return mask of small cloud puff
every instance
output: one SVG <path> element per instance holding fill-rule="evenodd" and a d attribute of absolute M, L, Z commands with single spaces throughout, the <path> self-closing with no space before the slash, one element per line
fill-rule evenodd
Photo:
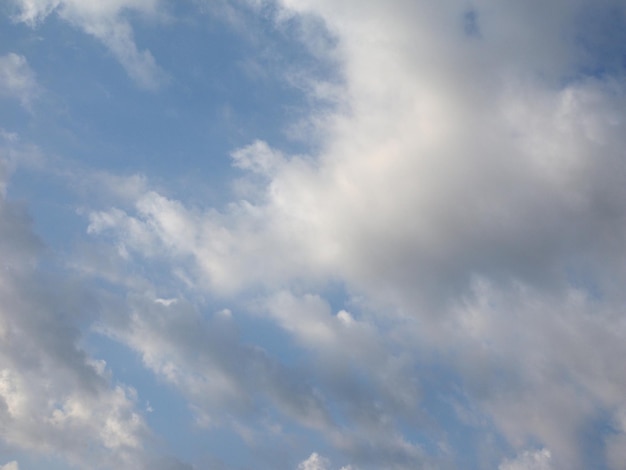
<path fill-rule="evenodd" d="M 273 149 L 264 141 L 257 140 L 249 145 L 233 152 L 232 157 L 234 161 L 234 165 L 239 168 L 260 174 L 271 175 L 274 171 L 284 160 L 283 154 Z"/>
<path fill-rule="evenodd" d="M 302 462 L 298 465 L 297 470 L 330 470 L 330 461 L 326 458 L 314 452 L 310 456 L 309 458 Z M 355 468 L 349 465 L 350 466 L 344 466 L 339 470 L 356 470 Z"/>
<path fill-rule="evenodd" d="M 11 98 L 17 99 L 23 107 L 29 109 L 35 99 L 40 92 L 40 88 L 34 74 L 25 57 L 14 53 L 9 53 L 0 57 L 0 97 Z"/>
<path fill-rule="evenodd" d="M 500 470 L 552 470 L 553 468 L 551 464 L 551 453 L 547 448 L 535 451 L 526 451 L 513 460 L 506 460 L 497 468 Z"/>
<path fill-rule="evenodd" d="M 325 458 L 316 453 L 312 453 L 309 458 L 302 462 L 298 466 L 298 470 L 327 470 L 329 467 L 329 461 Z"/>

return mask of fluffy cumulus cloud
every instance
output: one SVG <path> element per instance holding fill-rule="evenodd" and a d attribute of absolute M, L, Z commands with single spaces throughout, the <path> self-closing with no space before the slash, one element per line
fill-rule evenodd
<path fill-rule="evenodd" d="M 338 68 L 339 83 L 319 82 L 310 88 L 314 103 L 323 87 L 333 87 L 331 106 L 313 106 L 307 122 L 317 140 L 308 153 L 292 154 L 260 139 L 232 151 L 232 160 L 243 176 L 233 184 L 235 200 L 221 208 L 190 204 L 140 177 L 96 179 L 107 194 L 125 193 L 110 204 L 84 211 L 90 243 L 71 262 L 84 283 L 105 281 L 108 286 L 93 293 L 99 307 L 97 315 L 85 307 L 96 302 L 81 296 L 80 284 L 42 282 L 37 268 L 41 247 L 21 209 L 0 200 L 1 334 L 0 437 L 15 447 L 57 452 L 79 466 L 93 458 L 121 469 L 145 464 L 149 429 L 137 410 L 134 389 L 107 379 L 107 368 L 80 349 L 81 324 L 131 349 L 157 378 L 184 398 L 200 429 L 228 429 L 265 459 L 259 468 L 341 469 L 486 468 L 517 470 L 624 468 L 626 441 L 625 353 L 626 211 L 626 97 L 623 37 L 626 9 L 622 1 L 476 2 L 284 0 L 254 3 L 254 11 L 272 15 L 273 25 L 299 24 L 298 37 L 314 54 L 332 57 Z M 35 23 L 54 13 L 103 41 L 137 81 L 151 87 L 157 70 L 151 55 L 137 51 L 124 11 L 155 11 L 155 1 L 78 2 L 21 0 L 20 20 Z M 293 448 L 279 464 L 267 456 L 286 443 Z"/>

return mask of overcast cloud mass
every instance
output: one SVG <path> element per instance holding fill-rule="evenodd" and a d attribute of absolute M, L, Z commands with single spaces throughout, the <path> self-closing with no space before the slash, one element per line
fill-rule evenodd
<path fill-rule="evenodd" d="M 77 469 L 355 470 L 384 469 L 622 470 L 626 468 L 626 8 L 624 0 L 477 1 L 375 0 L 11 0 L 0 5 L 0 470 Z"/>

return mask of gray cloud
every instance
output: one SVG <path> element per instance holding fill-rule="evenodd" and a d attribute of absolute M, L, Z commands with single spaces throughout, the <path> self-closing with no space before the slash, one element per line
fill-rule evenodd
<path fill-rule="evenodd" d="M 152 439 L 151 432 L 136 409 L 136 392 L 130 387 L 112 382 L 105 363 L 90 356 L 80 347 L 85 329 L 97 316 L 98 306 L 89 290 L 83 283 L 61 267 L 43 268 L 46 248 L 33 231 L 32 223 L 24 207 L 6 199 L 5 193 L 0 195 L 0 332 L 0 438 L 12 448 L 26 450 L 37 454 L 57 456 L 76 468 L 174 468 L 171 463 L 163 467 L 147 450 Z M 2 467 L 15 470 L 18 464 L 14 462 Z M 4 157 L 0 164 L 7 167 Z M 188 468 L 177 463 L 177 468 Z"/>

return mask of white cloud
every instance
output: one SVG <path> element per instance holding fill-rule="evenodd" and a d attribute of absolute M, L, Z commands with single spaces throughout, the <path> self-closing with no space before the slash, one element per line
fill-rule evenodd
<path fill-rule="evenodd" d="M 0 57 L 0 97 L 13 98 L 18 100 L 25 108 L 29 108 L 40 91 L 36 78 L 25 57 L 14 53 L 9 53 Z"/>
<path fill-rule="evenodd" d="M 22 206 L 13 203 L 0 193 L 0 353 L 0 435 L 5 446 L 35 454 L 53 455 L 78 468 L 162 468 L 163 463 L 148 450 L 153 436 L 137 409 L 137 394 L 131 387 L 112 383 L 105 363 L 89 356 L 81 347 L 83 326 L 95 319 L 98 307 L 93 304 L 93 295 L 81 281 L 59 267 L 54 276 L 39 268 L 45 246 L 33 232 L 32 223 Z M 11 463 L 2 468 L 17 469 L 17 463 Z"/>
<path fill-rule="evenodd" d="M 312 453 L 309 458 L 299 464 L 297 470 L 329 470 L 329 466 L 330 464 L 329 460 L 323 457 L 316 453 Z"/>
<path fill-rule="evenodd" d="M 63 286 L 41 276 L 36 271 L 37 258 L 42 244 L 30 233 L 27 217 L 2 199 L 0 203 L 0 250 L 2 261 L 0 276 L 0 294 L 3 300 L 0 310 L 0 334 L 3 340 L 0 350 L 0 432 L 4 441 L 15 447 L 43 453 L 59 453 L 70 462 L 81 467 L 89 467 L 95 462 L 111 468 L 140 462 L 142 441 L 148 433 L 143 421 L 135 411 L 132 391 L 120 387 L 109 388 L 106 377 L 77 346 L 78 330 L 75 323 L 83 310 L 76 285 Z"/>
<path fill-rule="evenodd" d="M 309 457 L 309 458 L 303 461 L 298 465 L 297 470 L 330 470 L 330 460 L 314 452 Z M 350 465 L 346 466 L 342 466 L 340 470 L 357 470 Z"/>
<path fill-rule="evenodd" d="M 166 305 L 146 298 L 137 297 L 132 300 L 130 316 L 125 312 L 110 312 L 110 318 L 105 318 L 99 331 L 127 344 L 141 354 L 144 363 L 148 368 L 179 389 L 199 413 L 202 422 L 227 426 L 233 425 L 233 417 L 256 420 L 258 415 L 270 404 L 293 420 L 316 429 L 325 429 L 330 425 L 326 405 L 310 386 L 297 382 L 298 374 L 282 365 L 262 350 L 242 343 L 236 325 L 230 315 L 224 315 L 221 310 L 207 320 L 188 302 L 181 300 Z"/>
<path fill-rule="evenodd" d="M 550 470 L 553 468 L 550 463 L 551 459 L 551 455 L 550 451 L 546 449 L 535 451 L 525 451 L 517 458 L 513 460 L 507 460 L 498 467 L 499 470 Z"/>
<path fill-rule="evenodd" d="M 148 15 L 157 15 L 159 0 L 117 0 L 104 2 L 96 0 L 14 0 L 20 10 L 15 20 L 24 22 L 34 27 L 48 16 L 55 13 L 74 26 L 81 29 L 103 43 L 120 63 L 138 86 L 150 90 L 156 90 L 167 81 L 167 76 L 158 65 L 149 50 L 139 50 L 135 42 L 132 28 L 125 14 L 128 10 Z"/>
<path fill-rule="evenodd" d="M 507 291 L 486 283 L 477 283 L 473 296 L 446 321 L 447 326 L 437 333 L 431 329 L 427 348 L 433 348 L 457 358 L 457 368 L 465 378 L 466 390 L 494 422 L 510 443 L 517 449 L 525 449 L 534 439 L 550 449 L 555 468 L 581 468 L 604 459 L 603 450 L 591 450 L 591 444 L 579 433 L 588 432 L 596 420 L 618 419 L 613 410 L 622 408 L 624 400 L 619 391 L 619 385 L 626 377 L 616 358 L 622 354 L 625 323 L 613 306 L 600 303 L 573 289 L 564 295 L 546 294 L 521 285 Z M 613 433 L 596 435 L 598 448 L 613 438 Z M 414 337 L 407 333 L 406 341 L 414 341 Z M 438 342 L 448 351 L 443 351 Z"/>
<path fill-rule="evenodd" d="M 254 143 L 246 147 L 236 150 L 232 155 L 235 166 L 245 170 L 266 175 L 274 174 L 274 170 L 284 162 L 284 158 L 280 153 L 268 146 L 266 142 L 260 141 L 255 141 Z"/>
<path fill-rule="evenodd" d="M 12 461 L 2 466 L 0 466 L 0 470 L 19 470 L 19 466 L 17 461 Z"/>
<path fill-rule="evenodd" d="M 91 215 L 93 233 L 105 230 L 140 254 L 181 264 L 203 289 L 224 297 L 259 286 L 271 292 L 282 289 L 269 303 L 270 317 L 308 349 L 359 354 L 359 338 L 315 296 L 299 298 L 283 289 L 304 282 L 313 288 L 327 278 L 339 278 L 366 299 L 379 321 L 396 322 L 389 334 L 362 332 L 383 348 L 397 348 L 392 339 L 400 336 L 405 354 L 426 357 L 436 352 L 461 374 L 469 396 L 516 449 L 526 447 L 530 436 L 549 446 L 565 468 L 583 468 L 578 432 L 604 410 L 624 405 L 618 390 L 624 379 L 616 360 L 625 354 L 619 307 L 623 297 L 616 285 L 626 279 L 621 241 L 626 234 L 622 164 L 624 89 L 617 81 L 586 78 L 556 90 L 550 82 L 519 76 L 497 67 L 486 75 L 444 49 L 442 63 L 422 70 L 405 48 L 405 35 L 428 25 L 393 32 L 378 44 L 344 32 L 351 114 L 336 116 L 322 154 L 314 158 L 272 158 L 278 153 L 258 143 L 235 154 L 238 164 L 264 174 L 268 181 L 255 200 L 238 202 L 221 213 L 212 210 L 202 213 L 155 193 L 147 193 L 126 213 L 115 209 Z M 400 374 L 389 375 L 399 401 L 390 400 L 369 416 L 366 397 L 356 399 L 354 408 L 347 408 L 353 427 L 366 423 L 362 433 L 352 429 L 344 444 L 319 417 L 307 422 L 358 461 L 385 467 L 409 468 L 422 458 L 421 450 L 394 434 L 395 415 L 410 411 L 410 398 L 417 399 L 410 380 L 399 381 Z M 198 381 L 194 361 L 180 355 L 175 362 L 149 366 L 185 389 L 238 397 L 243 386 L 219 370 L 210 389 Z M 375 379 L 370 384 L 381 402 L 389 388 L 378 386 L 377 374 L 387 363 L 366 353 L 356 361 Z M 330 403 L 342 400 L 340 381 L 325 384 Z M 185 351 L 182 340 L 150 349 L 156 351 Z M 478 277 L 489 286 L 486 294 L 473 284 Z M 417 326 L 407 326 L 402 317 L 417 318 Z M 599 285 L 601 298 L 594 301 L 592 285 Z M 570 285 L 576 275 L 588 281 Z"/>

